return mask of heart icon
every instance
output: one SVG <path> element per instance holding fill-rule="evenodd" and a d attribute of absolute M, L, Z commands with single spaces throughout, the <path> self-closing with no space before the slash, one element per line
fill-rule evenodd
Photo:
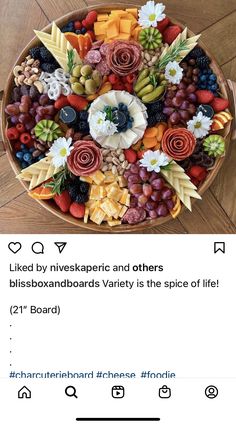
<path fill-rule="evenodd" d="M 9 250 L 15 254 L 21 250 L 22 246 L 20 242 L 10 242 L 8 245 Z"/>

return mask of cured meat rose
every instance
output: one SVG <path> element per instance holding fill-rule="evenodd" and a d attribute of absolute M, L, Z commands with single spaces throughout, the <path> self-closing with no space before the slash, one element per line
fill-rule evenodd
<path fill-rule="evenodd" d="M 188 130 L 184 128 L 178 128 L 176 129 L 170 129 L 165 132 L 162 141 L 162 150 L 168 155 L 172 158 L 178 161 L 184 160 L 190 156 L 193 152 L 195 148 L 196 144 L 196 139 L 192 133 Z"/>
<path fill-rule="evenodd" d="M 137 207 L 135 208 L 129 208 L 123 217 L 122 221 L 127 223 L 128 221 L 128 224 L 136 224 L 141 222 L 145 220 L 146 218 L 146 212 L 143 208 Z"/>
<path fill-rule="evenodd" d="M 115 42 L 110 43 L 109 47 L 107 51 L 107 63 L 113 73 L 117 75 L 124 76 L 128 75 L 137 71 L 140 65 L 142 60 L 141 53 L 141 49 L 140 45 L 135 42 L 131 41 L 127 42 L 117 41 L 113 41 Z"/>
<path fill-rule="evenodd" d="M 73 147 L 74 147 L 69 156 L 67 160 L 68 169 L 76 176 L 86 176 L 91 174 L 98 170 L 101 164 L 102 160 L 102 155 L 101 150 L 97 147 L 93 141 L 89 141 L 81 140 L 83 141 L 78 141 L 74 143 Z"/>

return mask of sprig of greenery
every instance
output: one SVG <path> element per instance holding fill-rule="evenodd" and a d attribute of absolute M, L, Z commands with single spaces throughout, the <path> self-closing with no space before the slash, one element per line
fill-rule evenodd
<path fill-rule="evenodd" d="M 65 189 L 66 184 L 66 180 L 67 180 L 69 176 L 69 172 L 67 168 L 65 168 L 62 170 L 53 177 L 52 180 L 47 183 L 44 184 L 44 187 L 53 189 L 52 190 L 52 193 L 56 195 L 60 195 Z"/>
<path fill-rule="evenodd" d="M 167 171 L 171 170 L 171 166 L 173 162 L 173 160 L 172 160 L 165 166 L 161 166 L 161 170 L 166 170 Z"/>
<path fill-rule="evenodd" d="M 67 64 L 70 75 L 72 73 L 73 69 L 75 66 L 76 65 L 74 61 L 75 55 L 75 53 L 73 49 L 69 50 L 67 50 L 67 60 L 68 58 Z"/>
<path fill-rule="evenodd" d="M 113 122 L 113 114 L 112 107 L 110 106 L 105 106 L 104 111 L 106 114 L 106 119 Z"/>
<path fill-rule="evenodd" d="M 157 86 L 158 82 L 155 74 L 152 74 L 149 76 L 150 82 L 153 86 L 155 89 Z"/>

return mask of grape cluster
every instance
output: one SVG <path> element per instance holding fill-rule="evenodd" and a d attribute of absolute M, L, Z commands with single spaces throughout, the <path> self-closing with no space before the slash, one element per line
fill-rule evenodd
<path fill-rule="evenodd" d="M 148 172 L 146 168 L 139 165 L 139 163 L 131 165 L 130 169 L 125 172 L 124 175 L 128 182 L 128 188 L 131 195 L 131 208 L 142 208 L 146 211 L 147 215 L 151 220 L 160 217 L 166 217 L 169 213 L 169 211 L 173 209 L 174 205 L 173 197 L 174 193 L 172 189 L 168 187 L 164 179 L 156 172 Z"/>
<path fill-rule="evenodd" d="M 176 125 L 181 125 L 186 126 L 186 123 L 196 114 L 196 109 L 197 97 L 195 93 L 197 89 L 196 85 L 192 83 L 187 85 L 186 83 L 180 81 L 180 84 L 176 86 L 170 86 L 167 91 L 166 98 L 164 104 L 163 113 L 169 117 L 169 122 L 171 126 Z"/>

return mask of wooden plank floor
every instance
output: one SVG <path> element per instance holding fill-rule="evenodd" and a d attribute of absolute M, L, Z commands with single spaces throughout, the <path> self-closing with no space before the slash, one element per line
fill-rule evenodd
<path fill-rule="evenodd" d="M 236 0 L 192 0 L 183 0 L 178 2 L 174 0 L 163 0 L 167 7 L 167 13 L 189 26 L 196 33 L 201 32 L 204 40 L 222 67 L 226 77 L 232 80 L 236 80 Z M 41 29 L 51 21 L 71 11 L 87 5 L 91 6 L 103 2 L 99 0 L 1 0 L 0 50 L 2 57 L 0 71 L 0 91 L 4 89 L 6 78 L 19 52 L 33 36 L 33 29 Z M 202 202 L 195 203 L 193 213 L 185 212 L 180 218 L 165 225 L 152 229 L 152 233 L 236 233 L 236 141 L 231 143 L 227 157 L 221 170 L 210 189 L 204 194 Z M 23 188 L 15 178 L 1 144 L 0 145 L 0 233 L 87 233 L 78 228 L 68 224 L 49 213 L 28 196 Z M 137 0 L 135 4 L 141 4 L 145 2 Z"/>

